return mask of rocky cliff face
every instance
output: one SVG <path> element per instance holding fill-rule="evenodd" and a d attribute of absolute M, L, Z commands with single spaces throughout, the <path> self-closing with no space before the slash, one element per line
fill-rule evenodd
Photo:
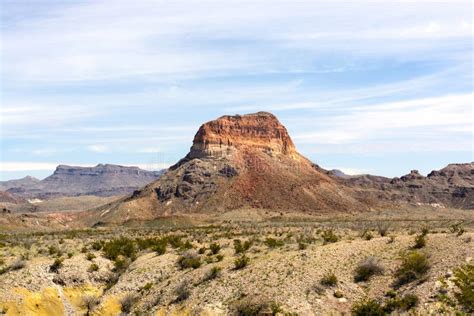
<path fill-rule="evenodd" d="M 474 209 L 474 163 L 466 163 L 462 164 L 451 164 L 440 170 L 433 171 L 426 177 L 420 174 L 417 170 L 413 170 L 408 174 L 398 178 L 389 179 L 389 178 L 367 175 L 347 177 L 339 179 L 341 182 L 356 189 L 359 195 L 372 198 L 381 201 L 388 201 L 396 203 L 429 204 L 441 207 L 451 207 L 467 209 Z"/>
<path fill-rule="evenodd" d="M 30 186 L 16 187 L 11 188 L 7 191 L 24 197 L 47 198 L 62 196 L 95 195 L 100 196 L 125 195 L 159 178 L 160 172 L 145 171 L 137 167 L 128 167 L 106 164 L 100 164 L 94 167 L 80 167 L 61 165 L 58 166 L 52 175 Z"/>
<path fill-rule="evenodd" d="M 279 122 L 275 116 L 270 113 L 264 112 L 258 112 L 258 113 L 246 115 L 224 116 L 216 120 L 203 124 L 200 128 L 195 136 L 188 158 L 200 158 L 208 156 L 216 157 L 219 156 L 229 156 L 237 150 L 250 149 L 261 150 L 270 154 L 295 155 L 296 151 L 295 147 L 285 127 Z"/>
<path fill-rule="evenodd" d="M 99 210 L 100 215 L 96 220 L 103 222 L 119 222 L 129 219 L 148 219 L 159 216 L 186 213 L 202 213 L 225 212 L 230 210 L 255 208 L 286 212 L 305 212 L 317 214 L 331 212 L 343 212 L 365 210 L 369 208 L 354 198 L 350 188 L 346 188 L 339 184 L 298 153 L 285 127 L 270 113 L 261 112 L 247 115 L 225 116 L 202 125 L 196 134 L 189 154 L 166 172 L 160 179 L 137 191 L 131 196 Z"/>

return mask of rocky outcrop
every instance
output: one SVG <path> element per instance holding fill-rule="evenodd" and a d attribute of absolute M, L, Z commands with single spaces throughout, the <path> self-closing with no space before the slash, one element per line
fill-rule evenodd
<path fill-rule="evenodd" d="M 229 116 L 224 116 L 216 120 L 211 121 L 202 125 L 196 134 L 188 158 L 200 158 L 208 156 L 214 157 L 230 155 L 237 150 L 241 150 L 245 148 L 259 149 L 271 154 L 293 155 L 296 154 L 296 149 L 286 129 L 273 114 L 265 112 L 259 112 L 254 114 Z"/>
<path fill-rule="evenodd" d="M 224 212 L 237 209 L 257 208 L 285 212 L 304 212 L 316 214 L 332 212 L 346 212 L 367 210 L 368 206 L 354 198 L 351 189 L 339 184 L 298 153 L 286 129 L 273 114 L 263 112 L 246 115 L 224 116 L 216 120 L 203 124 L 196 134 L 189 154 L 172 167 L 159 179 L 142 189 L 135 192 L 127 198 L 99 209 L 94 220 L 102 222 L 119 222 L 130 219 L 144 219 L 175 214 L 204 213 Z"/>
<path fill-rule="evenodd" d="M 49 198 L 63 196 L 71 196 L 88 195 L 103 196 L 124 195 L 129 194 L 135 190 L 155 180 L 160 176 L 161 172 L 147 171 L 141 169 L 137 167 L 126 167 L 117 165 L 105 164 L 100 164 L 94 167 L 80 167 L 63 165 L 59 165 L 52 175 L 30 186 L 16 187 L 9 188 L 8 192 L 24 197 L 31 198 Z"/>
<path fill-rule="evenodd" d="M 355 189 L 362 196 L 368 196 L 381 201 L 388 201 L 396 203 L 428 204 L 443 207 L 450 207 L 468 209 L 474 209 L 474 163 L 466 163 L 462 164 L 451 164 L 440 170 L 435 170 L 430 173 L 426 177 L 420 174 L 417 170 L 413 170 L 408 174 L 401 177 L 392 179 L 370 175 L 352 176 L 338 179 L 343 183 Z"/>

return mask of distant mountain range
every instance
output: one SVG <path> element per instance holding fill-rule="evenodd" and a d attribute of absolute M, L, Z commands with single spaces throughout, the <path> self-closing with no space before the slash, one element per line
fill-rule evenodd
<path fill-rule="evenodd" d="M 0 182 L 0 190 L 9 193 L 8 197 L 11 201 L 15 196 L 19 198 L 34 198 L 45 199 L 57 197 L 70 196 L 90 195 L 97 196 L 109 196 L 130 194 L 135 190 L 159 178 L 163 171 L 149 171 L 143 170 L 137 167 L 130 167 L 108 164 L 100 164 L 94 167 L 80 167 L 63 165 L 59 165 L 51 176 L 41 180 L 31 177 L 27 177 L 20 179 Z"/>

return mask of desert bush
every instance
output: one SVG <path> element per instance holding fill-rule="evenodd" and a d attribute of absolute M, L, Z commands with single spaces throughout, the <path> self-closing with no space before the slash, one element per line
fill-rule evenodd
<path fill-rule="evenodd" d="M 90 252 L 86 254 L 86 259 L 90 261 L 91 261 L 95 258 L 97 257 L 92 253 L 91 254 Z"/>
<path fill-rule="evenodd" d="M 223 260 L 224 256 L 222 254 L 218 254 L 216 257 L 217 262 L 219 262 Z"/>
<path fill-rule="evenodd" d="M 90 272 L 94 272 L 99 270 L 99 266 L 97 264 L 93 263 L 89 266 L 89 267 L 87 271 Z"/>
<path fill-rule="evenodd" d="M 10 270 L 19 270 L 24 268 L 26 264 L 26 262 L 22 259 L 17 259 L 9 266 Z"/>
<path fill-rule="evenodd" d="M 398 310 L 403 311 L 407 311 L 413 308 L 417 305 L 419 300 L 417 296 L 413 294 L 408 294 L 403 297 L 399 298 L 395 296 L 388 299 L 384 302 L 383 310 L 388 314 L 393 313 L 393 312 Z"/>
<path fill-rule="evenodd" d="M 275 248 L 280 247 L 284 245 L 284 242 L 282 240 L 278 240 L 273 238 L 268 237 L 270 238 L 265 238 L 267 239 L 263 242 L 270 248 Z"/>
<path fill-rule="evenodd" d="M 420 249 L 425 247 L 426 245 L 426 240 L 425 238 L 429 232 L 427 228 L 423 228 L 422 232 L 418 235 L 416 236 L 415 241 L 415 245 L 412 247 L 415 249 Z"/>
<path fill-rule="evenodd" d="M 244 253 L 248 250 L 249 250 L 251 246 L 251 242 L 249 241 L 242 242 L 240 239 L 235 239 L 234 242 L 234 246 L 235 254 L 239 254 Z"/>
<path fill-rule="evenodd" d="M 378 275 L 383 273 L 384 269 L 379 263 L 377 258 L 373 257 L 369 257 L 359 263 L 355 270 L 354 279 L 356 282 L 360 282 L 367 281 L 374 275 Z"/>
<path fill-rule="evenodd" d="M 63 265 L 63 258 L 56 258 L 53 263 L 50 267 L 50 272 L 57 273 L 59 270 Z"/>
<path fill-rule="evenodd" d="M 204 247 L 202 247 L 198 249 L 198 254 L 204 254 L 206 250 L 206 248 Z"/>
<path fill-rule="evenodd" d="M 381 316 L 385 315 L 382 305 L 375 300 L 371 299 L 365 299 L 363 300 L 358 302 L 353 306 L 351 311 L 353 316 Z"/>
<path fill-rule="evenodd" d="M 86 316 L 89 316 L 99 304 L 100 303 L 99 298 L 93 295 L 85 295 L 82 299 L 82 307 L 86 309 Z"/>
<path fill-rule="evenodd" d="M 324 245 L 325 244 L 338 242 L 339 238 L 334 232 L 332 229 L 328 229 L 328 230 L 323 231 L 321 236 L 322 236 Z"/>
<path fill-rule="evenodd" d="M 201 265 L 201 261 L 199 256 L 193 252 L 192 251 L 188 251 L 184 253 L 183 254 L 183 255 L 178 258 L 178 264 L 181 269 L 185 269 L 190 268 L 196 269 L 200 267 Z"/>
<path fill-rule="evenodd" d="M 114 266 L 113 271 L 120 274 L 127 270 L 131 263 L 131 260 L 128 258 L 122 256 L 118 256 L 114 261 Z"/>
<path fill-rule="evenodd" d="M 101 241 L 94 241 L 91 246 L 92 249 L 97 251 L 101 250 L 103 246 L 103 242 Z"/>
<path fill-rule="evenodd" d="M 275 315 L 283 313 L 280 305 L 272 301 L 260 298 L 247 298 L 234 303 L 234 314 L 240 316 L 247 316 L 268 315 Z"/>
<path fill-rule="evenodd" d="M 332 287 L 330 286 L 335 286 L 338 282 L 337 276 L 332 272 L 325 275 L 321 278 L 320 283 L 322 285 Z"/>
<path fill-rule="evenodd" d="M 107 242 L 103 245 L 104 256 L 109 259 L 115 261 L 119 256 L 123 256 L 128 258 L 133 261 L 136 259 L 137 251 L 135 244 L 132 240 L 128 238 L 123 237 L 119 239 L 114 239 Z"/>
<path fill-rule="evenodd" d="M 119 302 L 120 306 L 122 312 L 127 314 L 130 313 L 130 312 L 134 305 L 137 301 L 138 297 L 135 294 L 131 293 L 127 293 L 126 295 L 121 298 Z"/>
<path fill-rule="evenodd" d="M 374 238 L 373 237 L 373 236 L 371 232 L 369 231 L 367 231 L 363 236 L 364 239 L 368 241 Z"/>
<path fill-rule="evenodd" d="M 176 296 L 175 300 L 173 301 L 176 303 L 181 302 L 187 299 L 191 294 L 189 282 L 187 280 L 183 280 L 174 291 Z"/>
<path fill-rule="evenodd" d="M 54 255 L 60 253 L 59 247 L 58 249 L 56 246 L 52 245 L 48 247 L 48 251 L 49 255 Z"/>
<path fill-rule="evenodd" d="M 243 255 L 243 256 L 237 258 L 234 262 L 235 270 L 239 270 L 245 268 L 248 264 L 250 260 L 247 256 Z"/>
<path fill-rule="evenodd" d="M 166 250 L 167 244 L 163 242 L 164 243 L 160 243 L 153 246 L 152 249 L 154 251 L 159 255 L 162 255 L 166 253 Z"/>
<path fill-rule="evenodd" d="M 385 222 L 381 223 L 379 222 L 377 225 L 377 230 L 380 236 L 383 237 L 387 236 L 388 231 L 390 227 L 390 224 Z"/>
<path fill-rule="evenodd" d="M 397 279 L 396 284 L 398 286 L 411 282 L 420 278 L 425 275 L 428 271 L 430 267 L 428 261 L 428 259 L 426 255 L 416 251 L 405 254 L 402 258 L 402 263 L 400 267 L 396 272 L 395 275 Z"/>
<path fill-rule="evenodd" d="M 299 250 L 303 250 L 307 249 L 308 245 L 302 241 L 298 241 L 298 248 Z"/>
<path fill-rule="evenodd" d="M 221 246 L 217 243 L 211 243 L 209 247 L 212 254 L 214 255 L 218 253 L 219 253 L 219 252 L 221 248 Z"/>
<path fill-rule="evenodd" d="M 454 282 L 458 289 L 455 296 L 458 301 L 468 313 L 474 313 L 474 264 L 467 264 L 455 270 L 454 275 L 455 277 Z"/>
<path fill-rule="evenodd" d="M 212 267 L 204 276 L 203 281 L 209 281 L 217 278 L 220 276 L 221 272 L 222 269 L 219 267 Z"/>
<path fill-rule="evenodd" d="M 120 274 L 116 273 L 110 273 L 106 280 L 105 289 L 106 291 L 113 287 L 118 281 L 120 277 Z"/>

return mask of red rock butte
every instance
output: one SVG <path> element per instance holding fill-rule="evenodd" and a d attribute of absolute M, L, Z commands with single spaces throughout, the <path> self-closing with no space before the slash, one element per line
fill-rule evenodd
<path fill-rule="evenodd" d="M 291 155 L 296 154 L 296 149 L 286 129 L 273 114 L 265 112 L 259 112 L 254 114 L 227 116 L 223 116 L 215 120 L 206 123 L 201 126 L 195 136 L 189 157 L 191 158 L 207 156 L 224 156 L 233 153 L 235 149 L 243 149 L 247 148 L 258 149 L 273 154 Z"/>

